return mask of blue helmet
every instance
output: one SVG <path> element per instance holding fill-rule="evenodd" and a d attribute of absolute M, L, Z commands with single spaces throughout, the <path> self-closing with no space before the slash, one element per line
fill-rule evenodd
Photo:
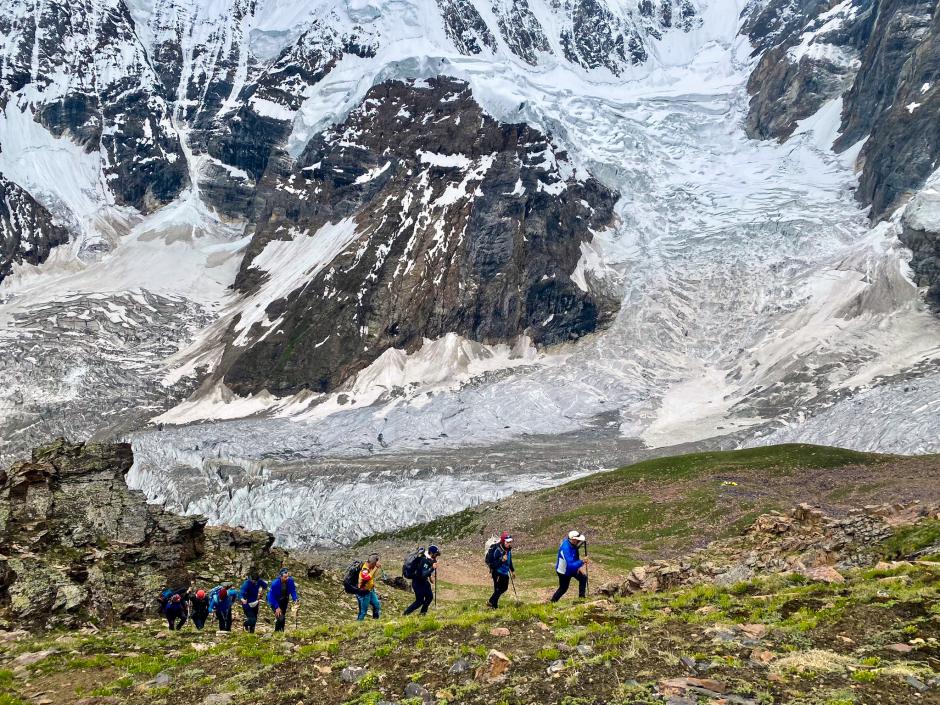
<path fill-rule="evenodd" d="M 428 553 L 434 555 L 440 555 L 441 551 L 439 547 L 435 545 L 431 544 L 428 549 Z"/>

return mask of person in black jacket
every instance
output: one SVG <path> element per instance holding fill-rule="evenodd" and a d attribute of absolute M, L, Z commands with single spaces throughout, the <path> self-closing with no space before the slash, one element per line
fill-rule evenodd
<path fill-rule="evenodd" d="M 494 587 L 494 591 L 488 601 L 488 606 L 494 609 L 498 608 L 498 602 L 500 598 L 509 588 L 511 576 L 514 576 L 514 567 L 512 559 L 512 548 L 513 540 L 511 535 L 504 531 L 500 537 L 500 541 L 491 547 L 487 555 L 487 563 L 490 569 Z"/>
<path fill-rule="evenodd" d="M 415 601 L 404 611 L 404 615 L 408 615 L 419 609 L 422 615 L 426 614 L 434 598 L 432 584 L 436 579 L 436 572 L 438 565 L 438 559 L 441 552 L 437 546 L 432 545 L 420 556 L 412 582 L 412 587 L 416 597 Z"/>
<path fill-rule="evenodd" d="M 209 615 L 209 599 L 204 590 L 198 589 L 190 598 L 190 616 L 193 623 L 197 630 L 202 630 Z"/>

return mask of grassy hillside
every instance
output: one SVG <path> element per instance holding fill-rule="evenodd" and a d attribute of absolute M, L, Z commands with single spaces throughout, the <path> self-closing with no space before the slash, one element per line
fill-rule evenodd
<path fill-rule="evenodd" d="M 648 560 L 679 555 L 715 539 L 740 532 L 760 514 L 772 509 L 786 509 L 805 501 L 834 513 L 871 503 L 903 501 L 909 499 L 940 499 L 940 456 L 905 457 L 874 454 L 813 445 L 791 444 L 723 452 L 712 452 L 653 459 L 611 471 L 588 476 L 554 488 L 516 495 L 424 524 L 365 540 L 356 548 L 355 553 L 377 550 L 384 555 L 398 556 L 413 545 L 436 541 L 443 545 L 450 559 L 443 581 L 460 594 L 465 594 L 464 586 L 483 586 L 488 578 L 482 566 L 482 546 L 487 537 L 508 529 L 515 536 L 521 588 L 543 598 L 555 580 L 550 567 L 559 541 L 573 527 L 587 534 L 598 581 L 625 574 L 632 567 Z"/>
<path fill-rule="evenodd" d="M 624 599 L 554 605 L 508 600 L 500 612 L 481 610 L 478 599 L 440 603 L 428 617 L 398 617 L 401 601 L 387 602 L 389 618 L 354 623 L 347 599 L 314 598 L 285 636 L 271 634 L 267 624 L 259 634 L 201 632 L 165 633 L 157 622 L 93 633 L 55 633 L 0 644 L 0 704 L 15 705 L 30 703 L 161 705 L 185 702 L 213 705 L 257 705 L 422 703 L 404 694 L 411 683 L 426 689 L 432 702 L 460 705 L 616 705 L 665 703 L 668 692 L 689 675 L 700 678 L 739 705 L 903 705 L 939 702 L 940 564 L 924 563 L 850 574 L 845 585 L 807 584 L 790 576 L 759 580 L 722 589 L 709 586 Z M 473 676 L 476 669 L 486 664 L 490 649 L 498 649 L 512 661 L 507 675 L 495 682 Z M 717 691 L 697 702 L 694 689 L 690 699 L 668 701 L 676 704 L 719 703 Z M 342 680 L 346 667 L 364 668 L 355 684 Z M 460 659 L 469 671 L 451 671 Z"/>
<path fill-rule="evenodd" d="M 551 565 L 559 538 L 572 526 L 589 534 L 593 585 L 624 573 L 643 560 L 677 554 L 738 531 L 763 510 L 808 501 L 835 513 L 873 502 L 919 499 L 926 504 L 940 502 L 940 456 L 914 458 L 874 455 L 814 446 L 792 445 L 724 453 L 706 453 L 654 460 L 578 480 L 553 489 L 523 494 L 363 543 L 353 553 L 381 549 L 389 574 L 397 574 L 405 549 L 434 539 L 444 544 L 439 601 L 428 617 L 399 616 L 412 595 L 381 584 L 384 615 L 380 621 L 354 622 L 353 598 L 343 593 L 337 574 L 299 582 L 304 606 L 285 636 L 272 634 L 268 612 L 256 635 L 240 633 L 238 609 L 234 633 L 164 631 L 161 622 L 41 635 L 0 635 L 0 705 L 79 703 L 86 705 L 170 705 L 181 701 L 207 705 L 376 705 L 380 703 L 462 705 L 699 705 L 703 703 L 745 705 L 899 705 L 940 702 L 940 564 L 936 555 L 870 570 L 845 571 L 845 584 L 812 583 L 798 573 L 764 577 L 723 587 L 707 584 L 657 594 L 575 601 L 570 595 L 558 606 L 545 603 L 555 581 Z M 510 592 L 497 612 L 482 607 L 489 588 L 481 551 L 485 537 L 507 527 L 517 538 L 518 596 Z M 885 559 L 898 559 L 939 545 L 940 520 L 901 529 L 876 548 Z M 492 682 L 485 676 L 492 648 L 509 658 L 509 672 Z"/>

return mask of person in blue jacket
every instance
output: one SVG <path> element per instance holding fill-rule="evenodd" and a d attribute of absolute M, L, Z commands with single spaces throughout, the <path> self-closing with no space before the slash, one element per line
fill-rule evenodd
<path fill-rule="evenodd" d="M 514 574 L 514 567 L 512 557 L 512 548 L 513 540 L 511 535 L 507 532 L 503 532 L 498 543 L 494 544 L 488 551 L 486 559 L 491 572 L 494 588 L 493 593 L 487 602 L 488 606 L 494 609 L 498 608 L 499 598 L 509 589 L 510 579 Z"/>
<path fill-rule="evenodd" d="M 250 633 L 254 633 L 256 626 L 260 605 L 261 593 L 268 588 L 267 582 L 259 578 L 258 571 L 253 569 L 249 574 L 249 576 L 242 584 L 238 595 L 244 614 L 244 621 L 243 625 L 245 630 Z"/>
<path fill-rule="evenodd" d="M 232 612 L 234 588 L 223 586 L 215 590 L 210 601 L 210 611 L 216 614 L 219 624 L 219 631 L 231 631 L 232 623 Z"/>
<path fill-rule="evenodd" d="M 274 612 L 275 618 L 275 632 L 284 632 L 287 615 L 292 600 L 299 608 L 299 599 L 295 582 L 287 568 L 282 568 L 278 577 L 271 584 L 268 590 L 266 599 L 268 604 Z"/>
<path fill-rule="evenodd" d="M 582 560 L 579 555 L 579 547 L 586 542 L 585 536 L 576 530 L 572 530 L 560 545 L 556 562 L 556 571 L 559 581 L 559 587 L 551 598 L 551 602 L 558 602 L 567 591 L 572 578 L 577 579 L 579 586 L 579 598 L 585 598 L 588 580 L 587 569 L 588 559 L 586 555 Z"/>

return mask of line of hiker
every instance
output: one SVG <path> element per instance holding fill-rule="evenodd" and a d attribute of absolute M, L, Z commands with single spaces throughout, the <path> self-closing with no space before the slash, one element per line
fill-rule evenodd
<path fill-rule="evenodd" d="M 441 556 L 441 548 L 432 544 L 426 549 L 420 548 L 403 559 L 402 576 L 410 581 L 416 599 L 402 612 L 406 616 L 420 610 L 423 616 L 436 599 L 438 562 Z M 573 578 L 578 582 L 578 598 L 585 598 L 588 584 L 588 562 L 586 537 L 577 530 L 571 530 L 560 544 L 554 568 L 558 578 L 558 588 L 551 597 L 551 602 L 557 602 L 566 594 Z M 380 556 L 374 552 L 364 561 L 355 560 L 347 568 L 343 582 L 345 592 L 356 596 L 358 607 L 358 620 L 365 620 L 371 608 L 372 619 L 380 619 L 381 605 L 375 586 L 381 572 Z M 509 532 L 502 532 L 501 536 L 490 539 L 485 546 L 484 561 L 489 570 L 494 589 L 486 604 L 489 608 L 498 609 L 500 597 L 512 587 L 515 593 L 515 567 L 513 561 L 513 538 Z"/>
<path fill-rule="evenodd" d="M 288 614 L 293 603 L 295 611 L 299 605 L 299 596 L 295 582 L 288 568 L 282 568 L 270 584 L 261 578 L 259 570 L 251 570 L 238 589 L 230 582 L 220 584 L 207 591 L 203 589 L 196 589 L 195 584 L 179 589 L 170 588 L 164 589 L 158 598 L 161 613 L 167 620 L 168 628 L 174 631 L 182 628 L 190 619 L 197 630 L 202 630 L 212 614 L 218 620 L 218 631 L 231 631 L 233 622 L 233 606 L 240 604 L 243 614 L 242 626 L 248 633 L 255 633 L 262 601 L 268 605 L 274 615 L 274 632 L 284 631 Z"/>

